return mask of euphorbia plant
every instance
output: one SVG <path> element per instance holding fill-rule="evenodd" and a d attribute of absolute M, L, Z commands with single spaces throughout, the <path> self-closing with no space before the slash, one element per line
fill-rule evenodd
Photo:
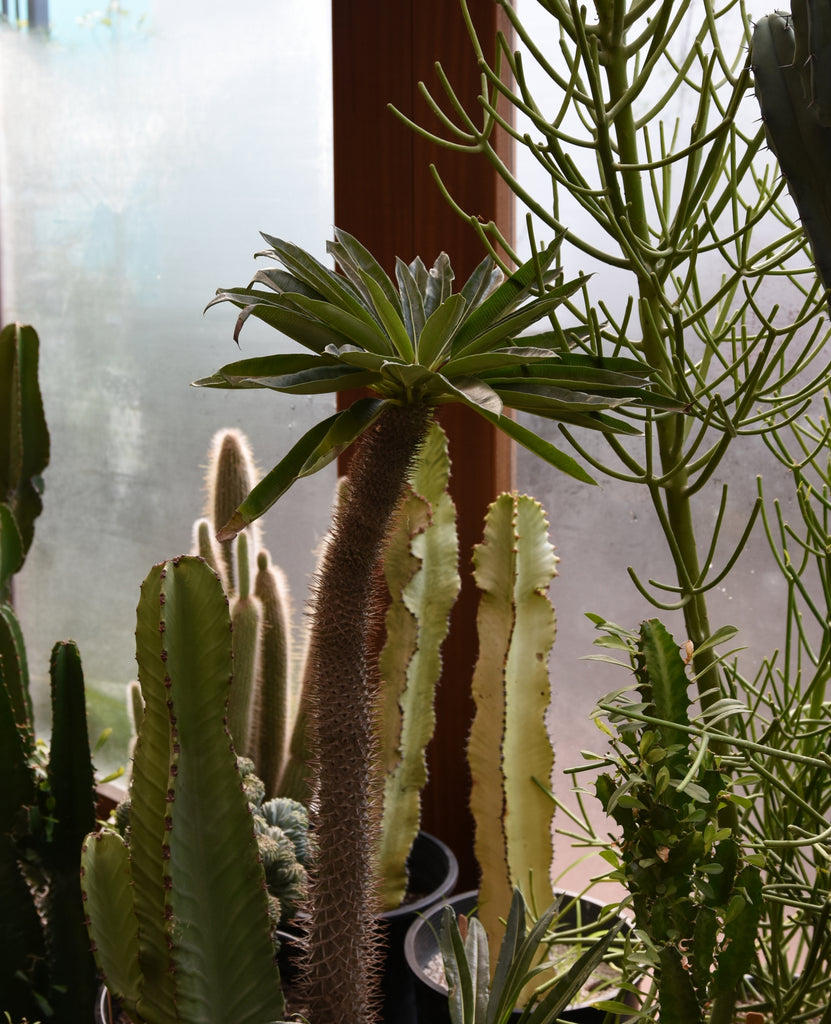
<path fill-rule="evenodd" d="M 241 309 L 234 337 L 252 314 L 301 344 L 305 352 L 257 357 L 230 363 L 197 385 L 227 388 L 263 388 L 291 394 L 331 393 L 363 387 L 372 393 L 313 426 L 250 494 L 218 536 L 228 539 L 260 516 L 299 478 L 317 471 L 359 439 L 345 498 L 337 510 L 331 541 L 319 572 L 315 622 L 310 645 L 311 677 L 310 711 L 316 759 L 315 826 L 319 841 L 317 869 L 310 893 L 306 1005 L 314 1024 L 372 1020 L 376 900 L 373 864 L 376 827 L 374 760 L 374 693 L 365 650 L 376 562 L 411 466 L 438 405 L 460 401 L 561 470 L 587 481 L 591 479 L 571 458 L 504 414 L 510 408 L 604 431 L 631 433 L 633 428 L 607 411 L 632 401 L 665 408 L 671 402 L 649 391 L 647 366 L 635 358 L 599 358 L 570 352 L 570 334 L 552 320 L 552 329 L 518 345 L 517 336 L 549 315 L 584 283 L 582 277 L 565 284 L 548 274 L 557 249 L 542 252 L 505 280 L 491 259 L 484 259 L 458 293 L 451 291 L 454 277 L 447 254 L 441 254 L 429 270 L 420 258 L 396 265 L 397 288 L 370 253 L 349 234 L 338 230 L 328 247 L 343 275 L 334 272 L 294 245 L 264 234 L 271 248 L 265 253 L 284 267 L 259 270 L 249 286 L 220 290 L 213 303 L 228 301 Z"/>

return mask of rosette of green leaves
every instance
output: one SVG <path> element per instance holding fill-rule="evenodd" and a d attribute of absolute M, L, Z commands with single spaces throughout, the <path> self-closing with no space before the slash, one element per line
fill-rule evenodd
<path fill-rule="evenodd" d="M 195 383 L 199 386 L 226 388 L 264 388 L 291 394 L 336 393 L 365 387 L 372 393 L 313 426 L 251 493 L 219 536 L 224 540 L 258 518 L 299 478 L 320 470 L 361 436 L 390 405 L 463 403 L 556 467 L 584 481 L 593 482 L 587 472 L 568 455 L 503 413 L 513 409 L 572 424 L 618 433 L 638 433 L 636 425 L 609 414 L 614 407 L 635 402 L 668 408 L 672 402 L 651 392 L 645 382 L 650 367 L 633 358 L 599 358 L 570 351 L 570 332 L 552 320 L 552 329 L 518 344 L 519 335 L 546 318 L 585 283 L 584 276 L 564 283 L 550 269 L 556 254 L 556 245 L 535 256 L 505 280 L 491 258 L 484 259 L 458 292 L 453 292 L 454 275 L 448 256 L 442 252 L 429 270 L 419 257 L 409 264 L 396 260 L 396 285 L 369 252 L 347 232 L 336 229 L 328 248 L 342 274 L 332 271 L 296 245 L 264 234 L 271 248 L 262 253 L 283 266 L 258 270 L 249 286 L 220 290 L 209 305 L 227 301 L 239 308 L 235 339 L 250 316 L 256 317 L 300 344 L 305 352 L 280 353 L 234 361 Z"/>

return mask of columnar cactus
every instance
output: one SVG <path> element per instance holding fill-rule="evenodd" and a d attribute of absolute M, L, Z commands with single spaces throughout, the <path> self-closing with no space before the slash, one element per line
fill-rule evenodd
<path fill-rule="evenodd" d="M 434 693 L 441 671 L 441 647 L 449 628 L 449 617 L 460 588 L 455 508 L 447 489 L 450 470 L 447 440 L 439 425 L 433 424 L 410 478 L 409 487 L 396 518 L 396 526 L 384 552 L 384 573 L 391 598 L 386 617 L 386 641 L 378 662 L 381 681 L 380 733 L 381 763 L 384 787 L 379 858 L 379 869 L 385 908 L 399 907 L 407 890 L 406 861 L 420 826 L 422 790 L 427 781 L 426 749 L 435 727 Z"/>
<path fill-rule="evenodd" d="M 43 487 L 41 475 L 49 460 L 49 437 L 38 382 L 39 339 L 33 327 L 10 323 L 0 333 L 0 601 L 8 600 L 11 576 L 20 568 L 32 542 L 35 520 L 42 510 L 41 496 Z"/>
<path fill-rule="evenodd" d="M 185 557 L 154 567 L 143 584 L 137 612 L 137 656 L 144 708 L 132 773 L 129 844 L 116 831 L 106 830 L 88 835 L 82 853 L 84 895 L 97 959 L 111 991 L 120 997 L 133 1020 L 264 1024 L 282 1017 L 283 1001 L 273 955 L 265 881 L 251 816 L 224 718 L 232 674 L 231 627 L 227 601 L 216 573 L 200 559 Z"/>
<path fill-rule="evenodd" d="M 260 531 L 255 527 L 251 534 L 220 542 L 214 536 L 259 479 L 248 438 L 239 430 L 223 429 L 215 434 L 210 446 L 206 478 L 208 496 L 205 518 L 194 524 L 194 553 L 200 554 L 218 571 L 231 601 L 235 670 L 229 708 L 229 726 L 238 752 L 254 761 L 258 776 L 264 780 L 269 797 L 284 793 L 280 786 L 290 737 L 300 700 L 301 662 L 293 649 L 290 594 L 283 573 L 260 546 Z M 296 787 L 288 795 L 295 797 L 303 793 L 302 787 Z"/>
<path fill-rule="evenodd" d="M 831 21 L 827 12 L 828 4 L 807 0 L 792 0 L 792 18 L 779 12 L 760 18 L 753 31 L 751 54 L 756 93 L 761 109 L 767 140 L 778 161 L 812 247 L 814 260 L 820 277 L 826 288 L 831 288 L 831 126 L 831 54 Z"/>
<path fill-rule="evenodd" d="M 490 943 L 490 962 L 495 966 L 515 886 L 520 888 L 532 906 L 546 907 L 553 901 L 550 874 L 553 853 L 551 831 L 554 803 L 540 786 L 549 786 L 554 757 L 544 718 L 550 701 L 548 657 L 555 638 L 555 614 L 546 592 L 556 573 L 556 558 L 542 507 L 531 497 L 503 493 L 489 508 L 483 541 L 474 551 L 475 579 L 481 595 L 477 620 L 479 651 L 472 684 L 476 712 L 469 739 L 468 756 L 472 776 L 471 809 L 476 823 L 475 852 L 480 870 L 479 913 Z"/>
<path fill-rule="evenodd" d="M 42 475 L 49 458 L 49 439 L 38 382 L 38 338 L 33 328 L 11 325 L 0 331 L 0 779 L 0 941 L 0 1004 L 17 1018 L 39 1019 L 47 1016 L 59 1023 L 91 1018 L 96 985 L 95 966 L 89 949 L 78 879 L 81 837 L 94 825 L 95 789 L 88 739 L 82 671 L 77 647 L 68 641 L 54 645 L 51 664 L 52 731 L 50 747 L 36 741 L 26 651 L 21 628 L 10 603 L 12 575 L 21 567 L 32 542 L 35 520 L 41 509 Z"/>

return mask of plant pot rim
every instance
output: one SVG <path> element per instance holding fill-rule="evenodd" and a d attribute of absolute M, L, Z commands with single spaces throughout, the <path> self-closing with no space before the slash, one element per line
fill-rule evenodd
<path fill-rule="evenodd" d="M 469 903 L 475 905 L 478 899 L 478 890 L 469 890 L 465 892 L 454 894 L 429 909 L 433 912 L 429 914 L 421 914 L 409 929 L 405 938 L 404 947 L 405 956 L 410 968 L 418 977 L 420 982 L 439 995 L 447 996 L 448 989 L 427 976 L 421 968 L 421 960 L 416 953 L 416 945 L 421 928 L 429 928 L 435 932 L 437 926 L 430 921 L 433 914 L 447 906 Z M 576 899 L 597 909 L 598 913 L 610 904 L 594 897 L 569 890 L 554 887 L 555 896 L 562 897 L 564 904 Z M 569 1011 L 583 1011 L 593 1009 L 592 1003 L 575 1003 L 568 1006 Z"/>
<path fill-rule="evenodd" d="M 458 880 L 459 869 L 457 860 L 449 846 L 433 835 L 422 830 L 417 835 L 413 845 L 414 850 L 417 842 L 425 846 L 432 846 L 436 852 L 444 858 L 447 866 L 443 881 L 439 886 L 419 899 L 404 903 L 397 907 L 382 912 L 379 916 L 382 920 L 391 922 L 403 917 L 422 915 L 438 903 L 445 901 L 454 890 Z"/>

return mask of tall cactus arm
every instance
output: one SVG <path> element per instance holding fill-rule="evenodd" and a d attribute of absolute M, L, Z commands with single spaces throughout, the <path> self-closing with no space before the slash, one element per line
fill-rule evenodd
<path fill-rule="evenodd" d="M 170 720 L 173 728 L 170 785 L 172 792 L 165 825 L 170 849 L 164 872 L 175 883 L 166 889 L 168 932 L 173 948 L 178 1012 L 182 1020 L 242 1024 L 259 1024 L 280 1018 L 284 1009 L 269 929 L 267 894 L 252 821 L 236 767 L 236 759 L 224 721 L 231 671 L 231 630 L 226 598 L 216 574 L 200 560 L 181 558 L 160 569 L 159 633 L 166 656 L 164 661 L 169 679 Z"/>
<path fill-rule="evenodd" d="M 49 791 L 53 801 L 54 827 L 43 858 L 50 876 L 47 908 L 50 980 L 54 989 L 60 993 L 61 1006 L 91 1018 L 98 984 L 84 920 L 79 873 L 81 845 L 85 835 L 95 827 L 94 772 L 89 749 L 83 674 L 78 649 L 72 642 L 60 642 L 54 646 L 51 659 L 52 729 L 48 770 Z"/>
<path fill-rule="evenodd" d="M 141 1011 L 148 1020 L 166 1020 L 175 1014 L 174 984 L 164 924 L 165 902 L 162 838 L 165 834 L 170 757 L 169 720 L 167 705 L 169 674 L 162 656 L 163 638 L 160 632 L 161 566 L 155 566 L 143 582 L 137 610 L 136 647 L 139 680 L 144 704 L 141 730 L 135 746 L 131 785 L 130 842 L 135 893 L 135 909 L 138 925 L 139 960 L 147 994 Z"/>
<path fill-rule="evenodd" d="M 10 507 L 5 504 L 0 504 L 0 598 L 4 595 L 8 596 L 8 582 L 11 578 L 22 566 L 25 556 L 23 541 L 17 522 Z"/>
<path fill-rule="evenodd" d="M 81 881 L 89 931 L 96 959 L 109 990 L 123 1001 L 124 1008 L 133 1019 L 137 1019 L 143 981 L 139 955 L 138 923 L 135 915 L 134 888 L 129 852 L 123 838 L 112 830 L 86 836 L 81 853 Z M 176 1019 L 162 1015 L 145 1019 L 163 1021 Z"/>
<path fill-rule="evenodd" d="M 548 656 L 555 637 L 555 618 L 546 591 L 556 571 L 556 557 L 548 537 L 545 516 L 539 504 L 528 497 L 504 493 L 492 505 L 487 516 L 484 539 L 474 552 L 474 573 L 482 594 L 478 615 L 479 652 L 472 685 L 476 712 L 469 739 L 468 756 L 472 775 L 471 808 L 476 824 L 475 851 L 481 870 L 480 913 L 491 943 L 491 962 L 495 964 L 504 920 L 510 906 L 513 886 L 519 884 L 531 905 L 543 909 L 553 901 L 549 876 L 552 854 L 550 824 L 554 806 L 536 782 L 549 783 L 554 757 L 544 721 L 550 698 Z"/>
<path fill-rule="evenodd" d="M 5 998 L 3 1006 L 13 1012 L 13 995 L 18 988 L 23 999 L 29 987 L 17 978 L 26 975 L 36 966 L 36 959 L 43 963 L 44 949 L 43 930 L 32 896 L 19 868 L 19 853 L 12 835 L 13 830 L 25 824 L 26 808 L 34 803 L 36 796 L 35 779 L 28 760 L 26 743 L 17 726 L 12 700 L 3 678 L 3 670 L 0 664 L 0 777 L 3 781 L 0 787 L 0 909 L 0 991 Z M 25 962 L 29 953 L 33 955 L 33 962 Z"/>
<path fill-rule="evenodd" d="M 250 757 L 250 734 L 253 696 L 258 677 L 263 623 L 263 615 L 261 603 L 252 592 L 247 535 L 241 534 L 236 538 L 238 582 L 238 593 L 232 607 L 231 615 L 233 639 L 233 682 L 228 700 L 228 725 L 237 754 Z"/>
<path fill-rule="evenodd" d="M 817 270 L 824 286 L 831 289 L 831 154 L 831 130 L 821 124 L 803 94 L 800 70 L 795 64 L 795 41 L 793 25 L 787 16 L 776 13 L 759 19 L 753 31 L 751 53 L 756 93 L 761 109 L 767 140 L 777 159 L 811 245 Z"/>
<path fill-rule="evenodd" d="M 394 538 L 385 555 L 385 572 L 392 599 L 387 622 L 387 640 L 379 662 L 386 724 L 382 731 L 382 760 L 386 773 L 379 861 L 385 907 L 398 907 L 405 896 L 407 882 L 406 861 L 420 825 L 421 792 L 427 780 L 426 749 L 435 727 L 433 696 L 441 670 L 441 647 L 448 631 L 449 617 L 460 588 L 455 508 L 447 490 L 450 470 L 447 440 L 439 425 L 433 423 L 411 478 L 412 491 L 399 516 L 401 538 Z"/>
<path fill-rule="evenodd" d="M 293 665 L 293 646 L 291 632 L 291 599 L 285 575 L 278 567 L 271 565 L 268 553 L 263 551 L 258 553 L 254 592 L 262 608 L 263 621 L 259 663 L 259 682 L 254 691 L 249 737 L 251 753 L 269 796 L 277 795 L 280 775 L 286 756 L 291 728 L 297 712 L 297 699 Z"/>
<path fill-rule="evenodd" d="M 254 486 L 258 479 L 252 451 L 248 439 L 241 431 L 233 429 L 222 429 L 215 434 L 211 443 L 207 478 L 208 496 L 206 512 L 208 517 L 214 524 L 214 533 L 225 525 Z M 220 575 L 229 595 L 237 592 L 238 583 L 235 562 L 235 546 L 232 541 L 223 541 L 219 543 L 221 551 L 221 564 Z M 252 550 L 259 549 L 260 529 L 257 524 L 249 529 Z"/>
<path fill-rule="evenodd" d="M 34 521 L 41 511 L 42 473 L 49 461 L 49 439 L 38 382 L 39 339 L 33 328 L 11 323 L 0 332 L 0 503 L 8 505 L 14 516 L 22 542 L 24 554 L 30 548 L 34 532 Z M 4 596 L 6 580 L 0 580 L 0 597 Z"/>
<path fill-rule="evenodd" d="M 35 741 L 32 704 L 29 686 L 29 677 L 26 650 L 21 628 L 13 609 L 7 604 L 0 604 L 0 665 L 2 669 L 3 680 L 9 697 L 11 712 L 28 755 L 33 754 Z"/>

